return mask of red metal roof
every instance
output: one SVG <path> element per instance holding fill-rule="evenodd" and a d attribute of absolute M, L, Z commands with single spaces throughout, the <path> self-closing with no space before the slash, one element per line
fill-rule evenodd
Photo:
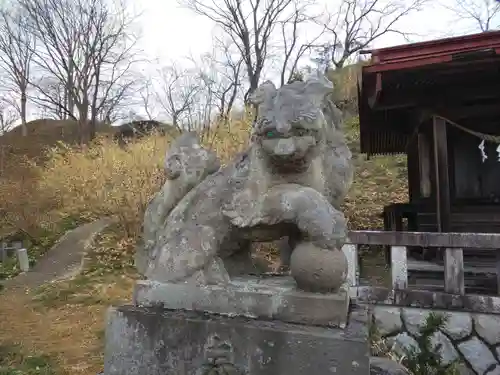
<path fill-rule="evenodd" d="M 368 154 L 389 153 L 404 153 L 410 136 L 413 132 L 415 118 L 421 110 L 468 107 L 483 104 L 500 103 L 500 30 L 483 33 L 403 45 L 369 51 L 372 55 L 371 63 L 363 67 L 361 80 L 358 91 L 358 104 L 360 121 L 361 151 Z M 488 114 L 480 114 L 496 117 L 499 109 Z"/>
<path fill-rule="evenodd" d="M 489 32 L 422 42 L 379 49 L 365 52 L 371 53 L 372 57 L 372 64 L 364 68 L 365 73 L 371 73 L 410 68 L 437 63 L 451 62 L 455 56 L 472 52 L 476 52 L 484 50 L 493 50 L 500 56 L 500 31 L 489 31 Z"/>

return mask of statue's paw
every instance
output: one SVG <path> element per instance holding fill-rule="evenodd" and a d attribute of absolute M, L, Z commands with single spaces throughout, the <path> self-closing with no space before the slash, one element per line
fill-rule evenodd
<path fill-rule="evenodd" d="M 320 247 L 327 247 L 335 246 L 339 241 L 345 237 L 346 231 L 346 223 L 344 215 L 330 204 L 325 196 L 316 190 L 311 188 L 292 184 L 275 186 L 268 191 L 262 205 L 266 215 L 279 221 L 286 221 L 295 223 L 301 232 L 309 241 L 314 242 Z"/>
<path fill-rule="evenodd" d="M 223 207 L 222 211 L 223 215 L 230 219 L 231 224 L 238 227 L 248 227 L 250 223 L 248 219 L 249 218 L 244 218 L 239 212 L 229 205 L 227 207 Z"/>
<path fill-rule="evenodd" d="M 234 196 L 230 202 L 223 205 L 222 210 L 223 215 L 230 219 L 231 224 L 238 227 L 247 227 L 252 226 L 255 220 L 255 208 L 256 204 L 255 199 L 249 190 L 244 190 Z"/>
<path fill-rule="evenodd" d="M 345 239 L 346 233 L 346 222 L 345 217 L 342 212 L 337 210 L 328 203 L 309 210 L 304 210 L 298 218 L 297 225 L 300 231 L 305 234 L 307 238 L 317 246 L 323 248 L 337 247 L 342 240 Z"/>

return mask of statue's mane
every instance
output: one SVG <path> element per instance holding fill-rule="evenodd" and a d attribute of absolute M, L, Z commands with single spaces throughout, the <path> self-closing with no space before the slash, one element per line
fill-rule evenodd
<path fill-rule="evenodd" d="M 332 125 L 335 130 L 343 130 L 344 126 L 343 118 L 341 110 L 336 106 L 332 98 L 333 94 L 327 96 L 321 109 L 327 123 Z"/>
<path fill-rule="evenodd" d="M 262 84 L 252 96 L 251 100 L 257 107 L 257 112 L 253 127 L 254 132 L 260 125 L 259 121 L 266 121 L 271 122 L 276 118 L 276 114 L 286 114 L 283 118 L 287 117 L 292 120 L 299 118 L 305 118 L 317 115 L 318 109 L 322 114 L 326 122 L 327 128 L 333 130 L 341 130 L 343 126 L 342 121 L 342 114 L 332 100 L 333 86 L 331 82 L 324 76 L 320 76 L 303 82 L 298 81 L 276 88 L 272 82 L 268 81 Z"/>

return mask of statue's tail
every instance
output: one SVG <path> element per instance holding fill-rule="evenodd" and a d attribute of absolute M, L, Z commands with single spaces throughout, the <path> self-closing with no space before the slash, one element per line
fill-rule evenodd
<path fill-rule="evenodd" d="M 220 167 L 220 162 L 215 152 L 203 148 L 199 142 L 197 132 L 186 132 L 173 141 L 166 154 L 164 167 L 167 180 L 160 191 L 155 195 L 146 208 L 143 223 L 143 237 L 136 251 L 136 267 L 141 274 L 145 273 L 151 256 L 151 252 L 157 242 L 159 233 L 167 223 L 168 215 L 186 195 L 209 175 L 215 173 Z"/>
<path fill-rule="evenodd" d="M 194 227 L 185 229 L 182 233 L 176 233 L 172 236 L 166 239 L 164 244 L 160 245 L 155 249 L 156 253 L 152 260 L 148 265 L 145 275 L 148 279 L 160 282 L 170 283 L 191 282 L 197 284 L 224 284 L 229 282 L 229 276 L 221 259 L 217 254 L 220 244 L 220 235 L 212 226 L 204 225 L 197 225 Z"/>

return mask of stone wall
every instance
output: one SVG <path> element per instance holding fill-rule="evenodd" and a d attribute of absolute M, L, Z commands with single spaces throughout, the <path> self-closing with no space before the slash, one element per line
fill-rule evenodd
<path fill-rule="evenodd" d="M 415 338 L 429 313 L 432 311 L 445 314 L 448 318 L 446 325 L 433 336 L 432 343 L 434 347 L 441 343 L 440 351 L 441 357 L 445 363 L 450 363 L 456 360 L 460 360 L 469 369 L 471 374 L 484 375 L 500 375 L 500 315 L 461 312 L 378 305 L 373 307 L 373 321 L 379 333 L 394 343 L 394 348 L 396 352 L 416 344 Z"/>

